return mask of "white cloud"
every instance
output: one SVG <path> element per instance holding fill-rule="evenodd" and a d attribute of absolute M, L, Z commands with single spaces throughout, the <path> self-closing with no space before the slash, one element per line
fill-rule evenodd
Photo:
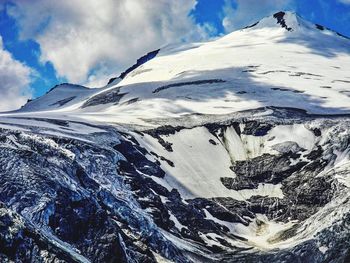
<path fill-rule="evenodd" d="M 340 2 L 344 4 L 350 4 L 350 0 L 337 0 Z"/>
<path fill-rule="evenodd" d="M 0 111 L 4 111 L 17 109 L 25 103 L 27 99 L 31 97 L 31 91 L 29 87 L 32 71 L 29 67 L 14 59 L 9 52 L 4 49 L 1 36 L 0 37 Z"/>
<path fill-rule="evenodd" d="M 58 75 L 66 77 L 70 82 L 83 83 L 96 76 L 90 72 L 106 72 L 107 75 L 113 72 L 115 75 L 135 62 L 135 59 L 147 52 L 156 49 L 165 44 L 184 39 L 197 39 L 206 36 L 205 29 L 198 26 L 188 14 L 195 6 L 197 0 L 178 0 L 174 1 L 164 0 L 98 0 L 61 0 L 57 1 L 51 0 L 12 0 L 16 5 L 12 8 L 11 13 L 18 21 L 21 31 L 21 38 L 32 38 L 40 44 L 42 62 L 50 61 L 54 66 Z"/>
<path fill-rule="evenodd" d="M 111 72 L 110 72 L 109 68 L 101 67 L 97 69 L 99 70 L 90 73 L 87 79 L 82 85 L 89 87 L 102 87 L 106 85 L 108 81 L 112 78 L 117 77 L 117 73 L 115 71 Z"/>
<path fill-rule="evenodd" d="M 237 0 L 236 1 L 230 0 L 225 0 L 223 25 L 227 32 L 242 28 L 255 22 L 266 16 L 270 15 L 278 11 L 291 9 L 293 6 L 293 0 Z"/>

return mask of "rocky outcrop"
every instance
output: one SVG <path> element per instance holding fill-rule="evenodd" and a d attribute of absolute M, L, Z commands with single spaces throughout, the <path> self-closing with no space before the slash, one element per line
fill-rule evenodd
<path fill-rule="evenodd" d="M 156 262 L 162 257 L 174 262 L 266 262 L 270 261 L 279 262 L 345 262 L 349 257 L 347 241 L 350 236 L 348 221 L 350 206 L 347 181 L 349 171 L 346 160 L 350 147 L 349 120 L 345 117 L 333 117 L 309 116 L 302 112 L 277 109 L 271 116 L 235 118 L 198 127 L 176 127 L 166 126 L 142 132 L 121 131 L 112 127 L 100 127 L 105 132 L 71 136 L 68 132 L 60 136 L 42 134 L 38 129 L 21 131 L 2 129 L 0 135 L 0 258 L 4 262 Z M 212 197 L 204 196 L 185 197 L 183 189 L 191 189 L 191 185 L 177 187 L 170 175 L 181 165 L 175 157 L 178 153 L 178 139 L 198 128 L 206 138 L 201 138 L 207 150 L 221 147 L 231 161 L 230 167 L 216 167 L 230 170 L 233 175 L 219 178 L 213 187 L 220 185 L 233 195 Z M 288 129 L 296 129 L 305 140 L 283 137 Z M 232 146 L 239 146 L 249 154 L 235 155 Z M 260 190 L 267 186 L 280 193 L 276 195 Z M 63 123 L 47 120 L 52 124 L 69 126 L 69 121 Z M 146 144 L 147 140 L 152 140 L 152 151 Z M 197 145 L 198 137 L 192 137 L 193 145 Z"/>

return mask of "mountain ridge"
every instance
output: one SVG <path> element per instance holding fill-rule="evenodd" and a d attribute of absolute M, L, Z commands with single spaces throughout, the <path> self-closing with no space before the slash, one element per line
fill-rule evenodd
<path fill-rule="evenodd" d="M 347 40 L 330 31 L 317 29 L 316 25 L 306 21 L 291 12 L 280 12 L 263 19 L 253 27 L 236 31 L 215 40 L 201 43 L 183 44 L 179 46 L 169 46 L 151 53 L 152 60 L 147 55 L 132 67 L 123 78 L 100 89 L 92 89 L 80 94 L 71 103 L 62 104 L 74 95 L 62 95 L 59 100 L 48 103 L 44 113 L 36 112 L 40 115 L 54 115 L 58 117 L 62 114 L 91 121 L 96 120 L 108 122 L 146 126 L 154 126 L 154 122 L 193 114 L 216 115 L 227 114 L 239 111 L 271 106 L 278 107 L 291 107 L 303 109 L 312 114 L 345 114 L 350 112 L 350 98 L 347 90 L 349 61 L 350 53 L 349 45 Z M 18 111 L 22 114 L 42 108 L 32 102 Z M 211 84 L 205 80 L 219 80 Z M 96 102 L 86 104 L 87 100 Z M 46 100 L 44 95 L 40 101 Z M 287 30 L 283 25 L 293 30 Z"/>
<path fill-rule="evenodd" d="M 275 25 L 279 25 L 283 28 L 286 28 L 278 21 L 284 21 L 285 14 L 290 17 L 286 24 L 290 24 L 290 22 L 293 21 L 291 24 L 295 24 L 295 20 L 307 21 L 310 24 L 314 25 L 317 29 L 321 31 L 326 30 L 336 33 L 337 35 L 347 39 L 350 38 L 337 32 L 331 29 L 316 23 L 316 24 L 309 22 L 300 16 L 296 12 L 288 11 L 279 11 L 270 16 L 265 17 L 254 23 L 241 29 L 235 30 L 237 31 L 255 27 L 264 20 L 275 21 L 271 19 L 275 18 L 276 22 Z M 118 79 L 122 80 L 128 74 L 149 60 L 154 58 L 158 53 L 161 50 L 159 49 L 149 52 L 145 55 L 139 58 L 136 63 L 127 69 L 122 73 L 118 77 L 112 78 L 108 81 L 107 86 Z M 49 92 L 53 89 L 59 86 L 68 84 L 73 85 L 81 86 L 82 85 L 67 83 L 62 83 L 56 85 L 47 92 Z M 226 34 L 229 35 L 235 31 Z M 285 29 L 289 32 L 290 30 Z"/>

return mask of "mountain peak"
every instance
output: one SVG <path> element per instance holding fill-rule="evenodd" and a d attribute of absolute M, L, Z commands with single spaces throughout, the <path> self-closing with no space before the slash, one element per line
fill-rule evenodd
<path fill-rule="evenodd" d="M 296 24 L 294 23 L 298 20 L 296 14 L 290 12 L 286 13 L 282 11 L 276 13 L 272 16 L 277 20 L 277 24 L 278 24 L 282 27 L 288 30 L 288 31 L 292 31 L 293 30 L 292 27 L 288 26 L 291 24 Z M 287 17 L 287 22 L 286 20 Z"/>
<path fill-rule="evenodd" d="M 294 12 L 288 11 L 280 11 L 270 16 L 264 18 L 250 26 L 246 27 L 247 28 L 252 28 L 256 29 L 265 28 L 279 28 L 279 27 L 283 28 L 288 31 L 293 31 L 300 27 L 302 25 L 313 24 L 311 23 L 306 21 L 299 16 Z"/>

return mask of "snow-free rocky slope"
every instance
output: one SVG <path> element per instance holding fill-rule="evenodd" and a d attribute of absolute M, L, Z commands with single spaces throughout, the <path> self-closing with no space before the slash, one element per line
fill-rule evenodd
<path fill-rule="evenodd" d="M 350 40 L 334 31 L 306 21 L 291 12 L 279 12 L 246 28 L 209 42 L 170 46 L 149 53 L 102 89 L 92 89 L 70 84 L 58 85 L 45 95 L 29 102 L 19 110 L 0 114 L 0 262 L 350 262 L 350 216 Z"/>

